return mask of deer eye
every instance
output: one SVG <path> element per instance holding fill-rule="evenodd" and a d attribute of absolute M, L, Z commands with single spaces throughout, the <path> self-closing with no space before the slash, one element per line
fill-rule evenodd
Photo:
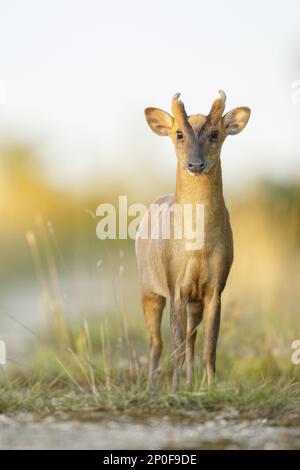
<path fill-rule="evenodd" d="M 212 132 L 211 133 L 209 136 L 209 140 L 212 141 L 216 141 L 218 138 L 219 134 L 218 130 L 216 130 Z"/>
<path fill-rule="evenodd" d="M 182 132 L 180 131 L 176 131 L 176 137 L 178 141 L 179 139 L 179 141 L 184 139 L 184 136 Z"/>

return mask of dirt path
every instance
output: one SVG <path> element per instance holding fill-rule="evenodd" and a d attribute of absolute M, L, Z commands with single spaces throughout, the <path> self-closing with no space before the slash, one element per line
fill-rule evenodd
<path fill-rule="evenodd" d="M 230 420 L 220 417 L 204 422 L 197 422 L 197 420 L 163 417 L 151 417 L 146 419 L 125 416 L 113 417 L 101 413 L 98 417 L 94 416 L 92 422 L 63 416 L 59 418 L 48 417 L 37 421 L 34 416 L 22 415 L 13 418 L 0 415 L 0 449 L 7 449 L 139 449 L 272 449 L 300 449 L 300 427 L 271 426 L 265 420 L 245 421 Z"/>

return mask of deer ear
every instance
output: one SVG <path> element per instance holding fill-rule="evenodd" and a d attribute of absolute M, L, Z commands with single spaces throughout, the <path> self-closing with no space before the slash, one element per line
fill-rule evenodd
<path fill-rule="evenodd" d="M 170 114 L 160 109 L 156 108 L 150 108 L 145 108 L 145 116 L 148 124 L 152 131 L 158 135 L 163 136 L 171 135 L 170 134 L 174 119 Z"/>
<path fill-rule="evenodd" d="M 243 130 L 247 123 L 249 119 L 251 111 L 248 107 L 238 107 L 228 112 L 223 118 L 223 122 L 224 126 L 225 136 L 229 135 L 233 135 L 237 134 Z"/>

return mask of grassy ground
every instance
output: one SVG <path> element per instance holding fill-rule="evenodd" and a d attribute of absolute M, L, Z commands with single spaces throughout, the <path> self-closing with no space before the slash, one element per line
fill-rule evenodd
<path fill-rule="evenodd" d="M 101 320 L 97 319 L 66 325 L 62 316 L 58 327 L 65 333 L 58 335 L 55 329 L 49 329 L 46 334 L 33 338 L 28 355 L 27 366 L 12 365 L 0 373 L 0 413 L 15 414 L 22 412 L 33 412 L 41 416 L 57 412 L 107 411 L 111 413 L 178 413 L 196 411 L 205 417 L 208 413 L 217 412 L 227 413 L 237 418 L 266 418 L 276 423 L 287 421 L 300 422 L 300 369 L 290 364 L 289 358 L 285 358 L 267 349 L 262 349 L 262 338 L 248 337 L 242 348 L 238 341 L 231 341 L 231 330 L 227 324 L 232 322 L 232 318 L 227 320 L 225 315 L 223 332 L 220 342 L 218 360 L 218 381 L 212 390 L 201 388 L 200 337 L 195 368 L 196 375 L 193 390 L 187 390 L 184 385 L 184 377 L 177 393 L 171 393 L 172 355 L 167 320 L 164 324 L 165 349 L 161 363 L 161 390 L 147 391 L 147 339 L 144 325 L 133 316 L 128 323 L 126 317 L 112 315 Z M 244 319 L 235 328 L 245 330 Z"/>
<path fill-rule="evenodd" d="M 189 392 L 181 390 L 174 394 L 165 390 L 158 393 L 150 393 L 139 387 L 133 385 L 126 390 L 120 387 L 112 391 L 108 391 L 99 386 L 97 392 L 79 391 L 62 383 L 51 384 L 41 381 L 32 383 L 28 380 L 2 383 L 1 388 L 0 411 L 9 415 L 24 412 L 31 412 L 41 416 L 63 412 L 107 411 L 111 414 L 125 413 L 131 415 L 144 414 L 179 414 L 193 411 L 204 417 L 217 412 L 235 419 L 249 419 L 264 418 L 275 424 L 299 425 L 300 421 L 299 410 L 299 384 L 287 383 L 283 380 L 276 384 L 265 381 L 241 385 L 236 384 L 216 387 L 213 391 L 197 390 Z"/>

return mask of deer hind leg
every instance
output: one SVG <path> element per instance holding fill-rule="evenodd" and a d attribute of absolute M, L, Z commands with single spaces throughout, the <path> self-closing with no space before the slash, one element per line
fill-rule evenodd
<path fill-rule="evenodd" d="M 196 303 L 189 303 L 187 309 L 187 323 L 186 346 L 186 383 L 189 388 L 193 387 L 192 386 L 193 380 L 193 372 L 194 354 L 195 342 L 197 334 L 197 327 L 202 320 L 203 314 L 203 305 L 200 301 Z"/>
<path fill-rule="evenodd" d="M 143 295 L 142 301 L 144 313 L 145 318 L 149 333 L 150 341 L 150 351 L 149 374 L 149 386 L 153 385 L 157 378 L 157 372 L 163 344 L 162 345 L 161 330 L 161 322 L 163 310 L 165 306 L 166 300 L 165 298 L 156 294 L 150 293 L 152 294 Z"/>
<path fill-rule="evenodd" d="M 170 316 L 171 330 L 173 338 L 174 344 L 174 354 L 175 366 L 173 375 L 172 388 L 174 392 L 177 388 L 180 380 L 180 371 L 184 362 L 185 358 L 186 327 L 187 323 L 187 315 L 186 304 L 180 304 L 176 306 L 174 301 L 171 301 L 171 309 Z"/>
<path fill-rule="evenodd" d="M 204 348 L 203 361 L 206 367 L 207 381 L 208 387 L 211 387 L 215 377 L 216 367 L 216 353 L 217 345 L 220 323 L 221 305 L 221 301 L 220 294 L 214 291 L 208 298 L 206 297 L 204 301 L 204 314 L 203 318 L 204 324 Z"/>

